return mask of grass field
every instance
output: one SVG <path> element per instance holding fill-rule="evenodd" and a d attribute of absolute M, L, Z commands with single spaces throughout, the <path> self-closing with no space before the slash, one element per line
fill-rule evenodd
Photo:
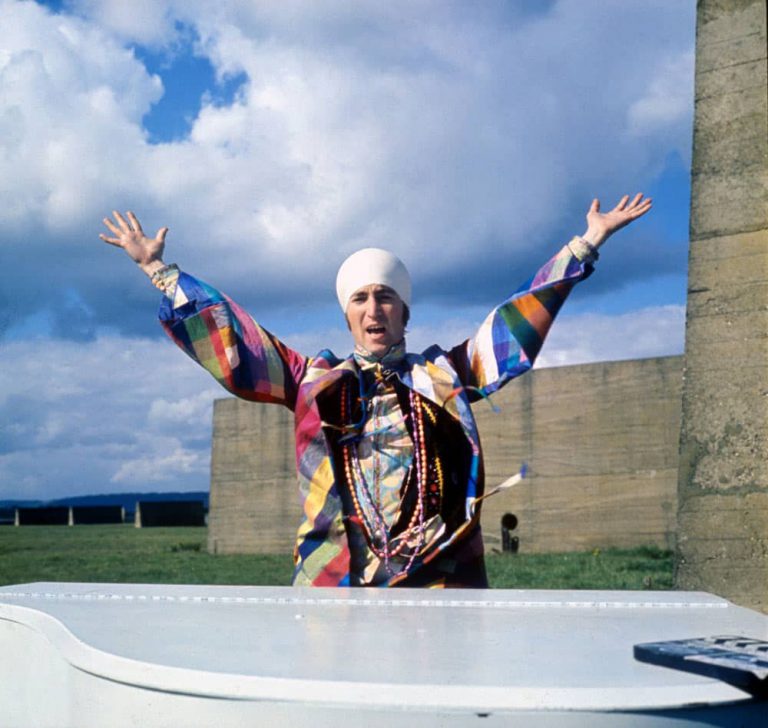
<path fill-rule="evenodd" d="M 112 526 L 48 527 L 0 527 L 0 585 L 45 581 L 218 584 L 289 585 L 292 569 L 291 555 L 212 555 L 206 552 L 206 528 L 139 528 Z M 583 553 L 547 554 L 488 554 L 487 561 L 490 581 L 493 588 L 664 589 L 672 588 L 672 554 L 653 546 L 627 550 L 609 549 Z"/>

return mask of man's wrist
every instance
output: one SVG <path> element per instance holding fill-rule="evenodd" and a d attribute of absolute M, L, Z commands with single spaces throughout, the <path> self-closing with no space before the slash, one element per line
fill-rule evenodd
<path fill-rule="evenodd" d="M 140 268 L 148 277 L 152 278 L 154 274 L 166 267 L 166 264 L 160 259 L 155 259 L 146 263 L 140 263 L 138 264 Z"/>
<path fill-rule="evenodd" d="M 584 234 L 579 236 L 594 248 L 597 249 L 604 243 L 608 236 L 604 232 L 595 230 L 588 228 Z"/>

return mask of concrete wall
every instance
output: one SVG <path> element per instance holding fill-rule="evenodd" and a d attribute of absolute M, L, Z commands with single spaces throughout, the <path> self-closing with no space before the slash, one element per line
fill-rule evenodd
<path fill-rule="evenodd" d="M 293 414 L 282 406 L 257 404 L 231 398 L 214 401 L 210 497 L 208 525 L 208 550 L 213 553 L 283 553 L 292 551 L 301 515 L 295 466 L 293 422 Z"/>
<path fill-rule="evenodd" d="M 488 548 L 501 543 L 500 520 L 505 511 L 516 514 L 519 524 L 515 532 L 520 540 L 520 552 L 560 551 L 612 546 L 626 547 L 650 543 L 671 548 L 676 516 L 676 497 L 682 360 L 679 356 L 541 369 L 512 382 L 493 399 L 502 411 L 496 415 L 487 404 L 478 403 L 474 408 L 480 429 L 485 457 L 487 487 L 493 486 L 518 470 L 521 462 L 530 464 L 529 476 L 510 491 L 485 500 L 483 523 Z"/>
<path fill-rule="evenodd" d="M 698 5 L 694 137 L 692 172 L 691 231 L 679 495 L 678 556 L 677 583 L 680 588 L 709 590 L 744 605 L 768 611 L 768 250 L 768 63 L 766 57 L 766 0 L 701 0 Z"/>
<path fill-rule="evenodd" d="M 675 522 L 682 358 L 668 357 L 537 370 L 511 383 L 492 399 L 502 410 L 496 415 L 484 400 L 474 406 L 483 441 L 488 485 L 493 485 L 517 471 L 523 460 L 530 465 L 530 477 L 515 489 L 486 500 L 483 519 L 488 548 L 500 547 L 500 517 L 507 511 L 515 513 L 520 521 L 516 531 L 522 552 L 551 551 L 646 544 L 671 545 Z M 215 402 L 209 526 L 209 550 L 218 553 L 249 552 L 285 552 L 291 550 L 300 517 L 293 450 L 293 417 L 285 408 L 226 398 Z"/>

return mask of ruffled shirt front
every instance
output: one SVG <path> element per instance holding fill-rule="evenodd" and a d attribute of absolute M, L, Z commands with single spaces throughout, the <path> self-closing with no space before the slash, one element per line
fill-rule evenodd
<path fill-rule="evenodd" d="M 413 444 L 390 377 L 384 375 L 404 359 L 405 347 L 403 342 L 392 348 L 383 359 L 377 359 L 356 346 L 354 357 L 363 374 L 367 415 L 356 446 L 364 482 L 357 485 L 358 489 L 366 488 L 368 493 L 358 492 L 358 499 L 370 522 L 375 522 L 377 515 L 382 519 L 387 528 L 391 528 L 399 515 L 400 489 L 413 459 Z"/>
<path fill-rule="evenodd" d="M 349 487 L 355 487 L 357 500 L 368 524 L 377 524 L 371 536 L 381 543 L 400 516 L 401 504 L 401 491 L 413 462 L 414 446 L 392 382 L 392 375 L 405 358 L 405 341 L 395 345 L 381 358 L 374 357 L 361 347 L 355 347 L 354 358 L 361 371 L 362 395 L 365 400 L 366 417 L 355 446 L 362 476 L 362 482 L 357 481 Z M 362 583 L 375 584 L 390 578 L 399 568 L 399 559 L 395 559 L 387 565 L 382 562 L 370 548 L 362 534 L 351 543 L 353 561 L 357 561 Z"/>

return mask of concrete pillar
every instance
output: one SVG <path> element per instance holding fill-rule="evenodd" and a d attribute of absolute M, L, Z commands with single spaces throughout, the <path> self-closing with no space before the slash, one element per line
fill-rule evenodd
<path fill-rule="evenodd" d="M 695 107 L 690 234 L 689 281 L 678 497 L 678 562 L 676 580 L 678 588 L 708 590 L 740 604 L 768 612 L 768 66 L 766 58 L 766 0 L 699 0 L 697 14 Z"/>
<path fill-rule="evenodd" d="M 290 553 L 294 547 L 296 531 L 302 518 L 297 482 L 292 413 L 284 407 L 273 404 L 257 404 L 232 398 L 214 401 L 210 497 L 208 527 L 208 550 L 212 553 Z"/>

